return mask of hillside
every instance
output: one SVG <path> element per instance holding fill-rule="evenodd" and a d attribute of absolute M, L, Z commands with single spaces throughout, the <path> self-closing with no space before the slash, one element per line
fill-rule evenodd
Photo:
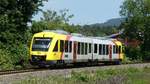
<path fill-rule="evenodd" d="M 115 19 L 111 19 L 103 23 L 99 23 L 93 24 L 91 26 L 104 27 L 113 26 L 117 26 L 118 27 L 121 23 L 125 21 L 123 18 L 113 18 Z"/>

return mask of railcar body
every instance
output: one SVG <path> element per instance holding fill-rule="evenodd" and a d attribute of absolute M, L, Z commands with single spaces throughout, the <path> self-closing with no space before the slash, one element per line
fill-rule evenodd
<path fill-rule="evenodd" d="M 97 62 L 113 62 L 120 63 L 123 59 L 122 46 L 121 42 L 118 41 L 113 39 L 100 39 L 91 37 L 75 36 L 67 34 L 61 34 L 54 32 L 49 32 L 45 31 L 47 32 L 42 32 L 34 34 L 34 35 L 31 42 L 30 51 L 30 60 L 31 64 L 36 65 L 54 65 L 60 63 L 64 64 L 75 63 L 84 63 L 88 62 L 92 63 Z"/>

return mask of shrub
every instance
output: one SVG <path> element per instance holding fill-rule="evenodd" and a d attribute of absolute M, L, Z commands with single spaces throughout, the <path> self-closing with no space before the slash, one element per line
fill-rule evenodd
<path fill-rule="evenodd" d="M 142 61 L 142 55 L 140 47 L 126 47 L 125 52 L 127 58 L 128 56 L 130 60 L 131 58 L 132 62 L 134 60 L 135 61 L 139 61 L 137 62 Z"/>
<path fill-rule="evenodd" d="M 13 69 L 24 68 L 28 66 L 28 61 L 29 53 L 28 49 L 29 50 L 27 46 L 27 45 L 20 43 L 17 44 L 19 45 L 13 44 L 10 45 L 6 44 L 2 44 L 1 42 L 0 46 L 3 45 L 3 47 L 1 47 L 0 52 L 0 69 L 4 69 L 2 70 L 6 69 L 4 70 Z"/>
<path fill-rule="evenodd" d="M 11 53 L 5 50 L 0 49 L 0 69 L 3 70 L 8 70 L 13 69 L 14 66 L 12 60 L 10 56 L 11 56 Z"/>
<path fill-rule="evenodd" d="M 29 50 L 27 46 L 28 45 L 20 44 L 18 46 L 14 46 L 11 51 L 13 51 L 12 54 L 13 54 L 11 58 L 13 59 L 13 64 L 15 65 L 19 65 L 23 67 L 26 67 L 24 66 L 28 64 L 29 51 L 27 50 Z"/>
<path fill-rule="evenodd" d="M 146 61 L 150 61 L 150 52 L 148 51 L 144 51 L 143 54 L 143 60 Z"/>

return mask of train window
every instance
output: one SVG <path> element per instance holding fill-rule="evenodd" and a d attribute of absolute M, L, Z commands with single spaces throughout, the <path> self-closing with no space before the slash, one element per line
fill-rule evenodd
<path fill-rule="evenodd" d="M 105 55 L 106 49 L 105 45 L 103 45 L 103 55 Z"/>
<path fill-rule="evenodd" d="M 117 46 L 113 45 L 113 52 L 115 55 L 116 51 L 116 47 Z"/>
<path fill-rule="evenodd" d="M 109 45 L 106 45 L 106 55 L 110 54 L 109 53 Z"/>
<path fill-rule="evenodd" d="M 81 47 L 80 52 L 80 54 L 82 54 L 82 50 L 83 46 L 81 42 L 80 45 L 80 49 Z"/>
<path fill-rule="evenodd" d="M 68 41 L 65 41 L 65 52 L 68 52 Z"/>
<path fill-rule="evenodd" d="M 78 51 L 77 51 L 79 55 L 80 53 L 80 42 L 78 42 Z"/>
<path fill-rule="evenodd" d="M 94 44 L 94 53 L 97 53 L 97 44 Z"/>
<path fill-rule="evenodd" d="M 99 55 L 102 55 L 102 46 L 103 45 L 99 44 Z"/>
<path fill-rule="evenodd" d="M 119 46 L 119 53 L 121 53 L 121 46 Z"/>
<path fill-rule="evenodd" d="M 56 52 L 58 52 L 58 40 L 56 43 L 53 51 Z"/>
<path fill-rule="evenodd" d="M 72 41 L 70 41 L 69 44 L 69 52 L 72 52 Z"/>
<path fill-rule="evenodd" d="M 60 52 L 63 52 L 64 50 L 64 41 L 62 40 L 60 40 Z"/>
<path fill-rule="evenodd" d="M 91 42 L 89 45 L 89 53 L 91 53 Z"/>
<path fill-rule="evenodd" d="M 116 46 L 116 53 L 119 53 L 119 46 Z"/>
<path fill-rule="evenodd" d="M 83 56 L 84 52 L 84 43 L 81 43 L 81 53 Z"/>
<path fill-rule="evenodd" d="M 87 43 L 85 43 L 85 53 L 87 56 Z"/>

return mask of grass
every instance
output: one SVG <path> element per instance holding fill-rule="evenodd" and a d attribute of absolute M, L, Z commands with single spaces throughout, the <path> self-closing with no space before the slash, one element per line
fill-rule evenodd
<path fill-rule="evenodd" d="M 150 84 L 150 68 L 144 67 L 146 68 L 140 69 L 135 68 L 119 69 L 114 69 L 98 70 L 89 72 L 89 71 L 80 72 L 76 72 L 72 71 L 73 72 L 69 75 L 63 76 L 51 76 L 43 78 L 37 77 L 28 77 L 30 78 L 23 80 L 17 81 L 13 84 Z"/>

